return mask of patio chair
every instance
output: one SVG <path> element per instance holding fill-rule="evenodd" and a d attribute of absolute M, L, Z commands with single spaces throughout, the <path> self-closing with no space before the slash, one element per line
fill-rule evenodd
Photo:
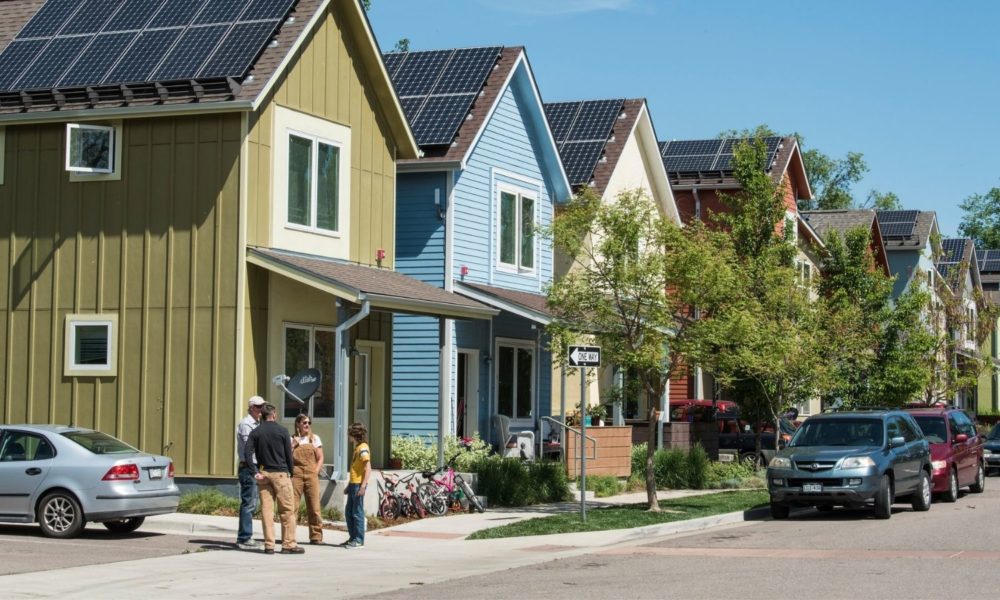
<path fill-rule="evenodd" d="M 505 457 L 516 457 L 525 460 L 533 460 L 535 453 L 535 437 L 532 431 L 524 431 L 510 432 L 510 418 L 504 415 L 493 415 L 493 427 L 498 436 L 495 438 L 498 442 L 500 454 Z"/>

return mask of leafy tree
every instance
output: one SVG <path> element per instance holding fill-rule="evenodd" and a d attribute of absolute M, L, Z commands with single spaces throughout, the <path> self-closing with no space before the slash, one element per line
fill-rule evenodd
<path fill-rule="evenodd" d="M 994 187 L 984 194 L 973 194 L 962 201 L 960 207 L 964 213 L 959 228 L 959 235 L 972 238 L 975 242 L 977 248 L 984 249 L 1000 249 L 1000 188 Z"/>
<path fill-rule="evenodd" d="M 410 42 L 409 38 L 402 38 L 397 41 L 392 50 L 392 52 L 408 52 L 410 47 Z"/>
<path fill-rule="evenodd" d="M 887 192 L 883 193 L 878 190 L 874 189 L 870 191 L 866 200 L 861 206 L 861 208 L 869 208 L 877 210 L 900 210 L 903 208 L 901 199 L 894 192 Z"/>
<path fill-rule="evenodd" d="M 697 224 L 683 229 L 660 215 L 653 201 L 639 190 L 620 193 L 613 203 L 604 203 L 589 188 L 576 197 L 557 217 L 549 231 L 556 249 L 574 261 L 566 276 L 550 285 L 547 304 L 559 319 L 549 327 L 555 359 L 564 361 L 567 344 L 584 340 L 599 343 L 607 361 L 635 374 L 648 401 L 649 442 L 647 446 L 646 487 L 649 511 L 658 511 L 653 455 L 656 448 L 657 404 L 669 382 L 669 375 L 685 351 L 697 354 L 696 350 L 733 336 L 708 316 L 728 312 L 728 305 L 740 302 L 733 249 L 728 237 Z M 706 317 L 701 319 L 689 318 L 696 310 Z"/>

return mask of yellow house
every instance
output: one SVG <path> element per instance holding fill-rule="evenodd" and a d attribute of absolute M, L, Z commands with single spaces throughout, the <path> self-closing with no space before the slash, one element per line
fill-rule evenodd
<path fill-rule="evenodd" d="M 261 394 L 279 408 L 287 426 L 300 411 L 311 415 L 336 472 L 344 473 L 348 456 L 346 426 L 355 419 L 369 423 L 376 464 L 388 459 L 388 385 L 392 314 L 399 312 L 463 319 L 489 317 L 495 310 L 395 273 L 395 161 L 418 156 L 416 147 L 361 5 L 354 0 L 260 0 L 244 3 L 138 3 L 110 0 L 105 15 L 84 15 L 75 3 L 39 0 L 0 2 L 0 396 L 0 419 L 5 423 L 70 423 L 105 430 L 146 451 L 169 454 L 180 476 L 232 478 L 236 465 L 234 430 L 250 395 Z M 273 376 L 318 367 L 324 377 L 319 392 L 301 406 L 271 384 Z"/>

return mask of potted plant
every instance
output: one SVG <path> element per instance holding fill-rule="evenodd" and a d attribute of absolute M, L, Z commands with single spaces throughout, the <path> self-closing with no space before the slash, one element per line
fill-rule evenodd
<path fill-rule="evenodd" d="M 402 469 L 403 463 L 402 459 L 394 455 L 389 458 L 388 463 L 388 468 L 391 470 L 398 470 Z"/>
<path fill-rule="evenodd" d="M 607 416 L 607 405 L 603 404 L 594 404 L 587 407 L 587 414 L 590 418 L 591 425 L 596 426 L 603 426 L 603 421 Z"/>

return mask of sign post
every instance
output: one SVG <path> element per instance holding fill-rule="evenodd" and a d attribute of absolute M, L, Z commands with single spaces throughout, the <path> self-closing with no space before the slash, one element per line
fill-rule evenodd
<path fill-rule="evenodd" d="M 580 448 L 580 505 L 581 520 L 586 522 L 586 415 L 588 403 L 587 392 L 587 367 L 600 367 L 600 347 L 590 346 L 568 346 L 568 363 L 570 367 L 580 368 L 581 394 L 580 405 L 581 431 Z"/>

